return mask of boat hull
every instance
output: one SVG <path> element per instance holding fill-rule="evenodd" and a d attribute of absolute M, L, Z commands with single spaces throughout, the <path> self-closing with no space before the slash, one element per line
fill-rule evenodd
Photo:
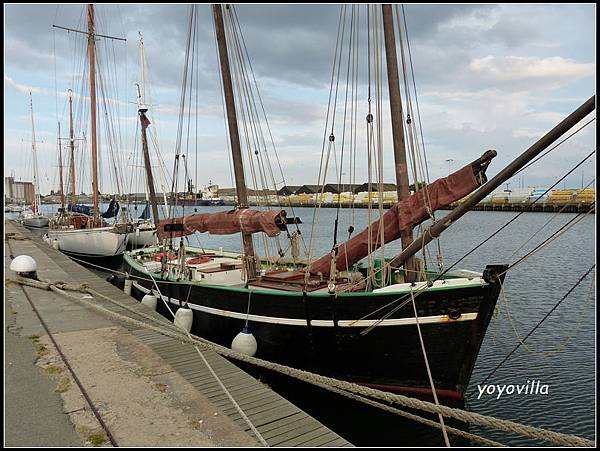
<path fill-rule="evenodd" d="M 45 238 L 48 243 L 59 250 L 70 255 L 86 257 L 99 257 L 101 258 L 122 255 L 126 247 L 128 235 L 127 233 L 119 233 L 112 227 L 100 227 L 102 228 L 85 229 L 49 230 Z"/>
<path fill-rule="evenodd" d="M 335 296 L 228 288 L 190 283 L 168 283 L 156 279 L 163 298 L 175 312 L 186 298 L 193 313 L 192 333 L 227 347 L 247 323 L 258 344 L 257 357 L 293 367 L 394 392 L 430 399 L 431 391 L 409 295 L 403 294 L 409 302 L 366 334 L 360 334 L 374 321 L 370 320 L 355 321 L 401 297 L 398 293 L 354 293 Z M 437 393 L 448 405 L 462 402 L 486 330 L 498 298 L 499 282 L 458 288 L 422 292 L 416 300 L 420 324 Z M 134 277 L 133 295 L 139 299 L 153 288 L 153 283 L 131 263 L 131 258 L 127 253 L 124 259 L 125 271 Z M 166 317 L 172 316 L 160 301 L 157 310 Z M 390 309 L 381 311 L 370 318 L 378 319 Z"/>
<path fill-rule="evenodd" d="M 156 227 L 153 225 L 150 226 L 142 225 L 140 226 L 134 226 L 134 230 L 129 236 L 127 246 L 129 248 L 134 248 L 150 246 L 157 244 L 157 240 Z"/>
<path fill-rule="evenodd" d="M 34 216 L 36 217 L 32 217 L 24 218 L 20 220 L 23 225 L 27 227 L 31 227 L 40 228 L 48 227 L 49 222 L 49 218 L 42 216 Z"/>

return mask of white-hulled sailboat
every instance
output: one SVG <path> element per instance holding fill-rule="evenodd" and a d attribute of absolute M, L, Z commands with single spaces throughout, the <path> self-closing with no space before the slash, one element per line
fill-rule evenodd
<path fill-rule="evenodd" d="M 94 28 L 94 6 L 90 3 L 87 7 L 88 23 L 88 31 L 83 33 L 88 35 L 90 97 L 92 167 L 92 186 L 93 208 L 76 205 L 75 193 L 74 140 L 72 106 L 72 94 L 69 99 L 70 109 L 70 140 L 71 162 L 71 202 L 66 212 L 64 208 L 50 221 L 48 233 L 44 237 L 49 244 L 67 254 L 88 258 L 97 258 L 112 257 L 122 255 L 126 247 L 129 232 L 131 232 L 131 226 L 127 224 L 120 224 L 112 225 L 106 222 L 106 218 L 115 217 L 119 209 L 118 202 L 113 199 L 107 211 L 101 215 L 99 209 L 99 186 L 98 181 L 96 99 L 95 76 L 95 44 L 96 34 Z"/>
<path fill-rule="evenodd" d="M 18 219 L 24 226 L 40 228 L 47 227 L 50 219 L 40 213 L 41 199 L 39 187 L 38 167 L 37 160 L 37 154 L 35 138 L 35 132 L 32 101 L 32 95 L 30 91 L 30 104 L 32 127 L 32 158 L 33 176 L 34 196 L 32 204 L 30 209 L 26 209 L 21 212 Z"/>

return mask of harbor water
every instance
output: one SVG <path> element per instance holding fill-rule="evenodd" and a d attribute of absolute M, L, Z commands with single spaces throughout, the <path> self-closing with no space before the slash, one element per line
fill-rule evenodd
<path fill-rule="evenodd" d="M 507 361 L 482 385 L 492 371 L 595 263 L 595 214 L 588 214 L 579 222 L 507 273 L 496 314 L 489 325 L 468 390 L 466 408 L 475 412 L 595 440 L 596 391 L 595 296 L 595 268 Z M 441 432 L 298 382 L 264 373 L 257 375 L 272 388 L 357 446 L 409 446 L 444 445 Z M 569 213 L 523 213 L 519 218 L 460 262 L 456 268 L 481 272 L 487 264 L 514 263 L 557 231 L 577 215 Z M 299 225 L 305 245 L 309 247 L 312 232 L 312 256 L 319 256 L 329 251 L 333 244 L 337 217 L 337 244 L 347 240 L 350 224 L 355 230 L 353 236 L 365 227 L 370 218 L 376 220 L 379 211 L 300 208 L 288 210 L 288 216 L 299 216 L 304 224 Z M 471 211 L 443 233 L 439 240 L 444 266 L 448 268 L 518 214 L 514 212 Z M 212 249 L 241 250 L 240 236 L 213 236 L 196 234 L 188 238 L 189 245 Z M 510 445 L 526 445 L 545 444 L 514 435 L 470 425 L 468 431 Z M 438 268 L 437 243 L 432 241 L 425 259 L 429 270 Z M 225 211 L 232 207 L 186 207 L 184 213 Z M 390 257 L 398 254 L 400 243 L 391 243 L 385 247 L 385 256 Z M 263 238 L 254 237 L 257 254 L 264 255 Z M 283 233 L 279 238 L 279 245 L 285 250 L 290 244 Z M 43 213 L 56 212 L 57 205 L 42 205 Z M 470 445 L 464 440 L 452 439 L 452 444 Z M 435 215 L 438 220 L 449 212 L 441 211 Z M 106 272 L 98 271 L 99 275 L 107 276 Z"/>

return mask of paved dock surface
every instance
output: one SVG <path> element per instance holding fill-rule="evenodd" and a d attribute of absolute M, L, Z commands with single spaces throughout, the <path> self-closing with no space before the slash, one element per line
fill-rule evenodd
<path fill-rule="evenodd" d="M 86 306 L 52 292 L 10 283 L 5 285 L 5 446 L 111 446 L 106 431 L 94 415 L 83 395 L 84 390 L 118 446 L 261 446 L 250 427 L 216 381 L 195 348 L 153 331 L 107 317 Z M 201 352 L 269 446 L 353 446 L 348 442 L 227 360 L 213 352 Z M 5 274 L 10 277 L 10 255 L 28 254 L 37 261 L 39 279 L 74 283 L 86 283 L 95 290 L 170 325 L 168 321 L 99 277 L 52 248 L 13 221 L 5 221 Z M 78 385 L 41 324 L 30 303 L 35 306 L 82 387 Z M 88 296 L 88 301 L 135 318 L 131 311 Z"/>

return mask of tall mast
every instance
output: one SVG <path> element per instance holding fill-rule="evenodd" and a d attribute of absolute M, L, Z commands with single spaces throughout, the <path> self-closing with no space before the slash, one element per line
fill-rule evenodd
<path fill-rule="evenodd" d="M 238 206 L 239 210 L 248 208 L 248 201 L 239 136 L 233 91 L 224 26 L 223 19 L 222 8 L 220 4 L 213 4 L 213 11 L 220 61 L 227 115 L 235 178 L 238 201 Z M 248 264 L 247 269 L 248 279 L 251 280 L 255 278 L 256 268 L 252 238 L 251 234 L 242 232 L 242 236 L 244 252 Z"/>
<path fill-rule="evenodd" d="M 145 114 L 148 109 L 145 105 L 144 100 L 144 66 L 143 43 L 143 38 L 141 33 L 139 33 L 140 39 L 140 60 L 141 68 L 142 86 L 136 84 L 138 97 L 138 113 L 140 120 L 141 128 L 142 146 L 144 158 L 148 191 L 150 195 L 150 199 L 154 223 L 158 228 L 159 220 L 160 220 L 157 207 L 156 196 L 150 158 L 147 141 L 146 128 L 150 123 Z"/>
<path fill-rule="evenodd" d="M 93 215 L 95 220 L 99 217 L 98 201 L 98 192 L 99 188 L 98 181 L 97 141 L 96 104 L 95 69 L 95 42 L 94 19 L 94 11 L 93 4 L 89 4 L 87 9 L 88 15 L 88 39 L 90 79 L 90 106 L 91 118 L 92 172 L 93 207 Z"/>
<path fill-rule="evenodd" d="M 403 118 L 398 71 L 395 35 L 394 28 L 392 8 L 390 4 L 382 4 L 382 10 L 388 81 L 391 115 L 396 178 L 398 199 L 399 202 L 410 197 L 404 131 L 402 122 Z M 405 280 L 410 281 L 414 281 L 416 276 L 415 271 L 414 258 L 412 256 L 404 262 L 405 274 Z M 406 248 L 413 242 L 412 228 L 401 232 L 401 241 L 402 249 Z"/>
<path fill-rule="evenodd" d="M 61 202 L 61 206 L 63 210 L 65 206 L 64 186 L 63 183 L 63 167 L 62 162 L 61 139 L 60 126 L 60 122 L 58 122 L 58 137 L 59 159 L 59 170 L 60 186 Z"/>
<path fill-rule="evenodd" d="M 32 212 L 35 214 L 39 213 L 39 204 L 40 202 L 39 197 L 38 174 L 37 156 L 36 151 L 34 122 L 32 100 L 32 95 L 30 91 L 30 108 L 31 112 L 32 134 L 32 145 L 33 167 L 33 174 L 34 194 L 34 198 L 32 208 Z"/>
<path fill-rule="evenodd" d="M 69 138 L 70 146 L 70 158 L 71 162 L 70 169 L 71 193 L 71 205 L 75 206 L 76 202 L 76 192 L 75 169 L 75 164 L 74 141 L 73 114 L 72 109 L 72 90 L 69 90 L 69 98 L 70 120 L 70 140 Z"/>
<path fill-rule="evenodd" d="M 138 32 L 139 36 L 140 44 L 140 60 L 141 76 L 141 80 L 140 93 L 141 103 L 144 104 L 145 100 L 145 62 L 144 51 L 143 36 L 141 32 Z"/>
<path fill-rule="evenodd" d="M 92 167 L 93 215 L 96 223 L 99 217 L 98 200 L 99 187 L 98 182 L 97 134 L 96 107 L 95 72 L 95 43 L 96 37 L 100 37 L 125 41 L 125 38 L 121 38 L 103 35 L 96 35 L 94 27 L 94 9 L 93 4 L 88 4 L 87 8 L 88 24 L 88 28 L 87 32 L 60 26 L 53 24 L 53 27 L 63 29 L 72 32 L 87 34 L 88 38 L 90 91 L 90 102 L 92 142 Z M 75 204 L 74 154 L 74 144 L 72 120 L 72 107 L 71 110 L 71 128 L 70 135 L 71 145 L 72 179 L 72 203 Z"/>

